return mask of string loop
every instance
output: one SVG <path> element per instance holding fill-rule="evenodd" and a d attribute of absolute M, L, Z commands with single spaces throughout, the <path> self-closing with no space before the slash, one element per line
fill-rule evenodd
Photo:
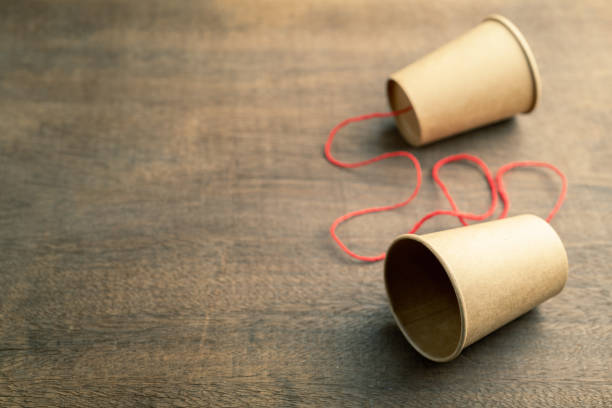
<path fill-rule="evenodd" d="M 429 213 L 424 216 L 414 224 L 409 233 L 416 233 L 426 221 L 440 215 L 456 216 L 463 226 L 468 226 L 467 220 L 482 221 L 492 216 L 498 203 L 498 193 L 501 198 L 503 209 L 499 217 L 501 219 L 507 216 L 511 203 L 503 181 L 503 175 L 510 170 L 520 167 L 539 167 L 551 169 L 559 176 L 562 182 L 561 192 L 553 208 L 547 216 L 546 221 L 550 222 L 560 209 L 566 197 L 567 191 L 567 180 L 563 172 L 550 163 L 534 161 L 520 161 L 508 163 L 499 169 L 494 178 L 485 162 L 476 156 L 463 153 L 448 156 L 437 161 L 432 170 L 433 179 L 440 188 L 453 210 L 436 210 Z M 345 253 L 358 260 L 369 262 L 375 262 L 384 259 L 386 255 L 384 252 L 375 256 L 365 256 L 357 254 L 348 248 L 336 234 L 338 226 L 349 219 L 362 215 L 396 209 L 407 205 L 418 195 L 422 182 L 422 170 L 419 160 L 411 153 L 407 151 L 397 151 L 384 153 L 366 160 L 355 162 L 346 162 L 336 159 L 331 152 L 332 143 L 339 130 L 352 123 L 378 118 L 383 118 L 397 116 L 409 111 L 413 108 L 409 107 L 404 109 L 395 111 L 382 113 L 378 112 L 349 118 L 342 121 L 331 130 L 325 145 L 324 151 L 326 159 L 333 165 L 343 168 L 356 168 L 364 166 L 393 157 L 405 157 L 411 160 L 416 172 L 416 184 L 410 196 L 405 200 L 391 205 L 367 208 L 350 212 L 337 218 L 330 227 L 330 234 L 332 238 Z M 491 202 L 487 211 L 481 214 L 477 214 L 460 211 L 446 186 L 440 178 L 439 173 L 442 167 L 446 164 L 462 160 L 469 161 L 477 165 L 484 174 L 491 192 Z"/>
<path fill-rule="evenodd" d="M 555 166 L 549 163 L 536 161 L 517 161 L 506 164 L 499 169 L 496 175 L 496 182 L 503 205 L 503 210 L 499 218 L 505 218 L 510 208 L 511 203 L 503 181 L 503 175 L 510 170 L 520 167 L 536 167 L 547 168 L 555 172 L 560 178 L 562 182 L 561 190 L 557 200 L 554 206 L 548 215 L 545 221 L 550 222 L 560 209 L 567 195 L 567 179 L 564 173 Z"/>

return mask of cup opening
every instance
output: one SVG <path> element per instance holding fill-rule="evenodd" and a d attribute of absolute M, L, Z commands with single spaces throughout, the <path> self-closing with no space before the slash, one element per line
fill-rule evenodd
<path fill-rule="evenodd" d="M 386 288 L 391 308 L 396 321 L 406 338 L 424 356 L 435 361 L 449 361 L 458 355 L 462 346 L 462 320 L 459 300 L 452 283 L 444 267 L 430 248 L 413 235 L 407 235 L 400 238 L 393 243 L 387 253 L 384 270 Z"/>
<path fill-rule="evenodd" d="M 531 107 L 522 113 L 528 113 L 534 110 L 539 101 L 541 93 L 541 79 L 535 57 L 526 39 L 516 25 L 515 25 L 508 19 L 500 15 L 494 14 L 487 17 L 484 21 L 489 20 L 495 21 L 502 24 L 514 37 L 519 44 L 524 54 L 531 73 L 533 85 L 533 101 Z"/>
<path fill-rule="evenodd" d="M 393 79 L 389 79 L 387 83 L 387 93 L 391 109 L 394 111 L 400 110 L 412 106 L 412 110 L 395 117 L 396 123 L 402 135 L 407 142 L 414 146 L 418 146 L 422 144 L 420 126 L 414 108 L 408 97 L 400 85 Z"/>

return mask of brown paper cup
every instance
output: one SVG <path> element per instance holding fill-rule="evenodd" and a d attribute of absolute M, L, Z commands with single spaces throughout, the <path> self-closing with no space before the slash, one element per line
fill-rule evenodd
<path fill-rule="evenodd" d="M 567 256 L 562 242 L 551 226 L 540 218 L 530 214 L 423 235 L 402 235 L 392 243 L 387 253 L 384 269 L 385 285 L 393 315 L 403 334 L 419 353 L 434 361 L 443 362 L 453 360 L 466 347 L 560 292 L 566 282 L 568 270 Z"/>
<path fill-rule="evenodd" d="M 492 15 L 468 32 L 390 76 L 387 85 L 387 93 L 392 110 L 398 110 L 411 106 L 414 110 L 396 117 L 397 126 L 406 140 L 414 146 L 424 145 L 460 132 L 507 118 L 519 113 L 533 110 L 539 97 L 541 86 L 535 59 L 525 39 L 517 28 L 503 16 Z"/>

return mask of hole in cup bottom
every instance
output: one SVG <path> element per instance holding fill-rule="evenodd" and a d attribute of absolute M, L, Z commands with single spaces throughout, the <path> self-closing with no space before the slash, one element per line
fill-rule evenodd
<path fill-rule="evenodd" d="M 461 316 L 458 300 L 451 282 L 444 268 L 433 253 L 422 242 L 409 238 L 404 238 L 395 242 L 388 251 L 385 264 L 385 281 L 390 303 L 397 320 L 406 335 L 423 355 L 431 359 L 444 360 L 452 356 L 461 341 Z"/>
<path fill-rule="evenodd" d="M 415 146 L 422 144 L 421 137 L 421 129 L 415 112 L 412 110 L 395 117 L 397 126 L 404 137 L 409 143 Z M 389 79 L 387 83 L 387 92 L 390 105 L 393 111 L 404 109 L 412 105 L 407 95 L 398 83 L 394 79 Z"/>

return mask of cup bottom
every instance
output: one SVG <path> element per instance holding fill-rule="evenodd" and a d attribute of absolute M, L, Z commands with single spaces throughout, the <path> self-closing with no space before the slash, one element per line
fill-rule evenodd
<path fill-rule="evenodd" d="M 414 108 L 412 110 L 397 116 L 395 118 L 397 126 L 405 140 L 411 145 L 416 146 L 423 144 L 420 126 Z M 390 106 L 393 111 L 397 111 L 412 106 L 411 102 L 406 94 L 399 84 L 394 79 L 389 79 L 387 83 L 387 92 Z"/>

